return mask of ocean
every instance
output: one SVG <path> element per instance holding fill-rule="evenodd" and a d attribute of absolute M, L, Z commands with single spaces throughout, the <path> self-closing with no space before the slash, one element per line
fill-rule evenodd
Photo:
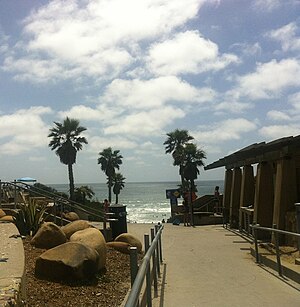
<path fill-rule="evenodd" d="M 171 189 L 177 189 L 180 182 L 143 182 L 133 183 L 125 183 L 125 186 L 119 195 L 119 204 L 126 205 L 127 217 L 127 221 L 131 223 L 155 223 L 159 222 L 163 219 L 167 220 L 171 215 L 171 211 L 170 200 L 166 198 L 166 190 Z M 220 193 L 223 193 L 224 181 L 222 180 L 211 180 L 207 181 L 197 181 L 196 183 L 198 191 L 196 195 L 201 196 L 207 194 L 213 194 L 216 185 L 220 187 Z M 88 184 L 77 184 L 74 186 L 79 187 L 85 185 L 89 186 L 95 193 L 95 199 L 102 202 L 106 198 L 108 198 L 108 189 L 106 183 L 92 183 Z M 69 188 L 68 184 L 54 184 L 49 185 L 58 191 L 68 193 Z M 115 201 L 115 196 L 113 193 L 112 198 L 112 205 Z M 178 203 L 181 204 L 182 199 L 178 198 Z"/>

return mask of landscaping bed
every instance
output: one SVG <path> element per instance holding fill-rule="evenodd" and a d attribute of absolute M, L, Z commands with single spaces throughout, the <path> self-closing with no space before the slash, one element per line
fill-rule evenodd
<path fill-rule="evenodd" d="M 112 249 L 107 249 L 107 260 L 106 271 L 98 274 L 94 279 L 82 282 L 77 282 L 65 284 L 51 281 L 38 279 L 34 274 L 36 258 L 46 250 L 37 248 L 30 244 L 31 236 L 24 239 L 25 260 L 26 278 L 25 282 L 26 286 L 26 306 L 34 307 L 35 306 L 98 306 L 107 307 L 120 306 L 126 295 L 130 287 L 130 264 L 129 255 L 118 252 Z"/>

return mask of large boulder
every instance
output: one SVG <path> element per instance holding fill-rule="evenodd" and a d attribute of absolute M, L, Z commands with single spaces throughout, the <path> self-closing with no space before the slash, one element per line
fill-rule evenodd
<path fill-rule="evenodd" d="M 35 270 L 35 274 L 39 277 L 59 281 L 69 281 L 90 279 L 98 272 L 98 261 L 99 255 L 94 249 L 84 244 L 77 242 L 68 242 L 48 250 L 39 256 L 36 261 Z"/>
<path fill-rule="evenodd" d="M 4 217 L 6 214 L 0 207 L 0 218 Z"/>
<path fill-rule="evenodd" d="M 63 217 L 68 220 L 71 221 L 75 221 L 80 219 L 77 213 L 75 212 L 67 212 L 63 214 Z"/>
<path fill-rule="evenodd" d="M 118 242 L 114 241 L 112 242 L 108 242 L 106 243 L 107 247 L 112 248 L 124 254 L 130 254 L 130 249 L 131 245 L 129 243 L 123 242 Z"/>
<path fill-rule="evenodd" d="M 131 246 L 133 247 L 137 247 L 138 254 L 142 252 L 142 245 L 141 241 L 134 236 L 128 233 L 123 233 L 121 234 L 115 238 L 114 242 L 123 242 L 127 243 Z"/>
<path fill-rule="evenodd" d="M 41 226 L 37 232 L 34 236 L 31 241 L 31 244 L 35 246 L 35 247 L 49 249 L 64 243 L 67 241 L 66 236 L 59 226 L 58 226 L 52 222 L 46 222 L 41 225 Z"/>
<path fill-rule="evenodd" d="M 105 268 L 106 264 L 106 257 L 107 253 L 106 242 L 104 237 L 102 233 L 98 229 L 94 228 L 89 228 L 75 232 L 70 238 L 70 242 L 80 242 L 94 249 L 98 252 L 99 256 L 98 269 L 100 270 Z"/>
<path fill-rule="evenodd" d="M 66 225 L 61 227 L 61 229 L 65 234 L 68 239 L 72 236 L 71 235 L 78 231 L 83 230 L 87 228 L 93 227 L 90 225 L 88 221 L 82 220 L 76 220 L 78 221 L 74 221 Z"/>

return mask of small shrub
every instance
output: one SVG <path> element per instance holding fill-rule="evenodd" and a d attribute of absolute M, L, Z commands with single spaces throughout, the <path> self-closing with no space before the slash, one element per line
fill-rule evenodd
<path fill-rule="evenodd" d="M 44 220 L 44 217 L 43 217 L 47 207 L 45 206 L 39 206 L 34 200 L 30 199 L 28 204 L 24 204 L 20 207 L 19 211 L 15 214 L 14 219 L 16 225 L 21 235 L 28 235 L 30 234 L 34 235 L 37 231 Z"/>

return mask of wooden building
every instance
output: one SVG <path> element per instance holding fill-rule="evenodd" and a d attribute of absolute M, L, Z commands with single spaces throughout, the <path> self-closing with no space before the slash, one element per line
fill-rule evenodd
<path fill-rule="evenodd" d="M 225 167 L 225 180 L 224 185 L 223 208 L 231 228 L 237 228 L 239 227 L 247 231 L 248 224 L 253 222 L 265 227 L 271 227 L 275 224 L 278 229 L 297 232 L 296 225 L 296 212 L 295 203 L 300 202 L 300 135 L 295 137 L 286 137 L 267 143 L 263 142 L 253 144 L 206 166 L 204 170 L 208 170 L 221 167 Z"/>

